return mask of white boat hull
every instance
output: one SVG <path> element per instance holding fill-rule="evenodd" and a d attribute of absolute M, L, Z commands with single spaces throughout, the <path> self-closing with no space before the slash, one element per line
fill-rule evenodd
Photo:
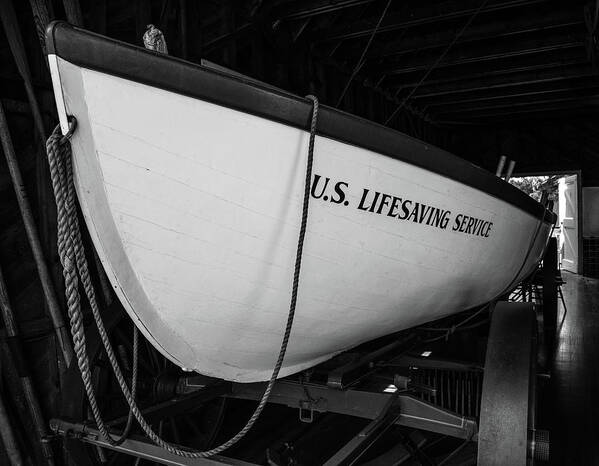
<path fill-rule="evenodd" d="M 125 309 L 150 342 L 175 364 L 206 375 L 244 383 L 269 379 L 280 347 L 288 311 L 301 210 L 309 133 L 305 130 L 75 65 L 50 55 L 58 107 L 63 125 L 67 114 L 76 116 L 79 125 L 72 139 L 77 192 L 86 223 L 107 274 Z M 491 301 L 530 272 L 540 258 L 550 230 L 550 224 L 498 198 L 444 176 L 362 148 L 317 135 L 314 154 L 315 196 L 319 196 L 326 178 L 330 178 L 325 195 L 311 198 L 296 315 L 289 345 L 280 377 L 300 371 L 368 340 Z M 384 193 L 386 201 L 377 214 Z M 380 194 L 373 208 L 375 192 Z"/>

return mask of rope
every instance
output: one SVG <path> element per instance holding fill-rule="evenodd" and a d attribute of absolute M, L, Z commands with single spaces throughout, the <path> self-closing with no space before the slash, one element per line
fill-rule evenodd
<path fill-rule="evenodd" d="M 313 102 L 301 222 L 295 261 L 290 306 L 286 326 L 277 360 L 270 379 L 259 403 L 246 425 L 234 436 L 219 446 L 206 451 L 197 451 L 180 448 L 163 440 L 152 428 L 143 416 L 135 401 L 135 392 L 137 371 L 134 369 L 131 392 L 127 386 L 102 320 L 87 265 L 76 210 L 70 144 L 61 135 L 60 126 L 56 127 L 46 144 L 52 182 L 58 213 L 58 249 L 65 280 L 65 289 L 72 336 L 78 365 L 94 419 L 100 432 L 112 445 L 122 440 L 112 438 L 102 418 L 97 403 L 91 379 L 78 287 L 78 274 L 91 307 L 98 330 L 116 378 L 130 409 L 130 413 L 135 417 L 145 434 L 156 444 L 172 454 L 188 458 L 205 458 L 221 453 L 239 441 L 252 427 L 262 412 L 268 400 L 283 363 L 291 332 L 295 313 L 304 243 L 308 214 L 317 118 L 319 106 L 318 99 L 313 96 L 306 96 Z M 134 334 L 134 366 L 137 367 L 137 330 Z M 129 432 L 127 426 L 123 435 Z"/>
<path fill-rule="evenodd" d="M 132 374 L 131 391 L 132 399 L 136 398 L 138 363 L 138 358 L 139 350 L 138 352 L 139 340 L 139 330 L 133 323 L 133 361 Z M 119 438 L 114 443 L 114 445 L 119 445 L 125 441 L 128 437 L 132 427 L 134 418 L 133 411 L 130 406 L 125 428 Z"/>
<path fill-rule="evenodd" d="M 101 433 L 113 446 L 123 442 L 128 435 L 132 425 L 131 410 L 123 434 L 115 440 L 110 434 L 102 419 L 93 388 L 86 347 L 85 335 L 80 304 L 78 273 L 88 299 L 91 305 L 94 318 L 102 327 L 101 335 L 107 336 L 102 323 L 83 247 L 76 209 L 70 145 L 65 143 L 68 139 L 63 138 L 58 125 L 47 141 L 46 145 L 51 177 L 57 208 L 58 251 L 63 270 L 68 312 L 75 353 L 92 414 Z M 137 349 L 138 341 L 137 328 L 134 329 L 134 352 L 131 388 L 131 397 L 133 401 L 136 395 L 138 366 Z M 119 369 L 120 381 L 127 386 Z M 111 361 L 117 363 L 113 351 Z"/>

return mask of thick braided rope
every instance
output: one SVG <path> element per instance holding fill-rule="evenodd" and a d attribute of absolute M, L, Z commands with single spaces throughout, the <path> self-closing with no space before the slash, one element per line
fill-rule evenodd
<path fill-rule="evenodd" d="M 137 386 L 138 362 L 138 351 L 139 331 L 137 327 L 133 324 L 133 361 L 132 374 L 131 391 L 133 399 L 135 399 Z M 130 407 L 125 427 L 121 435 L 114 443 L 118 445 L 124 442 L 129 435 L 133 425 L 133 421 L 134 417 L 132 409 Z"/>
<path fill-rule="evenodd" d="M 65 281 L 65 291 L 67 302 L 67 306 L 76 357 L 93 416 L 97 422 L 98 428 L 104 437 L 109 438 L 108 432 L 100 417 L 96 398 L 92 388 L 91 379 L 84 335 L 78 290 L 78 281 L 73 247 L 69 226 L 65 169 L 62 155 L 63 149 L 60 145 L 61 135 L 58 126 L 48 140 L 46 146 L 51 177 L 57 208 L 57 224 L 58 250 L 61 263 L 63 267 L 63 274 Z"/>
<path fill-rule="evenodd" d="M 302 214 L 294 271 L 291 300 L 287 323 L 278 357 L 270 379 L 262 397 L 253 414 L 243 428 L 234 436 L 226 442 L 210 450 L 204 451 L 193 451 L 181 449 L 165 441 L 157 435 L 143 416 L 127 386 L 102 320 L 87 265 L 76 212 L 70 144 L 61 144 L 60 127 L 56 128 L 46 143 L 58 213 L 58 247 L 65 278 L 68 309 L 77 359 L 93 416 L 100 432 L 111 444 L 121 441 L 112 439 L 101 417 L 91 381 L 91 374 L 85 346 L 85 336 L 81 315 L 76 268 L 79 274 L 104 346 L 118 383 L 130 407 L 130 412 L 137 420 L 145 434 L 156 444 L 172 454 L 189 458 L 199 458 L 212 456 L 224 451 L 239 441 L 252 427 L 263 411 L 282 366 L 292 328 L 295 313 L 304 241 L 307 223 L 315 137 L 319 103 L 315 96 L 307 96 L 313 103 Z M 132 389 L 135 393 L 137 368 L 137 331 L 134 335 L 134 368 Z M 130 425 L 129 418 L 124 435 L 128 432 Z"/>
<path fill-rule="evenodd" d="M 76 200 L 76 195 L 74 186 L 72 164 L 72 159 L 70 155 L 70 148 L 68 148 L 68 156 L 60 158 L 65 169 L 61 172 L 61 178 L 65 180 L 66 187 L 67 215 L 69 222 L 69 229 L 71 240 L 72 240 L 77 268 L 86 296 L 92 308 L 94 318 L 97 323 L 102 324 L 100 312 L 87 261 L 85 255 L 77 213 Z M 134 324 L 133 329 L 133 366 L 132 371 L 131 394 L 132 398 L 135 398 L 137 383 L 137 357 L 138 329 Z M 132 427 L 133 413 L 130 408 L 124 431 L 116 440 L 109 436 L 107 437 L 110 443 L 114 445 L 119 445 L 127 438 Z M 107 332 L 102 333 L 106 336 L 102 338 L 108 341 Z M 114 364 L 119 364 L 114 356 Z"/>
<path fill-rule="evenodd" d="M 117 445 L 123 442 L 128 435 L 132 424 L 132 413 L 130 412 L 124 432 L 118 439 L 114 440 L 110 435 L 101 417 L 91 380 L 91 373 L 87 354 L 84 330 L 78 290 L 79 283 L 76 269 L 87 271 L 86 263 L 79 231 L 74 196 L 70 150 L 66 145 L 61 145 L 62 135 L 58 126 L 49 138 L 46 145 L 53 189 L 57 205 L 58 221 L 58 249 L 65 280 L 65 290 L 71 330 L 78 365 L 94 419 L 102 435 L 113 445 Z M 132 392 L 135 397 L 137 381 L 137 328 L 134 328 L 134 353 L 132 383 Z M 92 303 L 95 299 L 89 273 L 86 273 L 83 282 L 86 293 Z"/>

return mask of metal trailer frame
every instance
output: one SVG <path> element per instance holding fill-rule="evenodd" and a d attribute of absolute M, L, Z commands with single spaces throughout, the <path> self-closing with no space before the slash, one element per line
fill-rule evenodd
<path fill-rule="evenodd" d="M 311 422 L 314 412 L 343 414 L 369 419 L 370 423 L 327 462 L 328 466 L 354 463 L 381 435 L 394 425 L 398 425 L 435 432 L 462 439 L 475 441 L 477 437 L 477 422 L 472 418 L 458 415 L 414 396 L 407 380 L 399 379 L 397 383 L 405 382 L 405 391 L 398 389 L 393 393 L 355 389 L 340 390 L 324 385 L 283 379 L 274 386 L 269 402 L 284 405 L 298 409 L 298 414 L 304 422 Z M 105 448 L 170 465 L 213 465 L 218 464 L 247 465 L 251 464 L 220 455 L 204 459 L 188 459 L 170 454 L 147 440 L 128 439 L 118 446 L 111 445 L 100 435 L 97 429 L 83 423 L 57 419 L 52 419 L 51 428 L 55 434 Z M 203 401 L 221 396 L 249 400 L 260 400 L 265 384 L 244 384 L 224 382 L 209 386 L 170 401 L 164 402 L 144 410 L 144 414 L 150 418 L 159 418 L 166 413 L 183 412 Z M 115 425 L 121 422 L 120 418 L 109 424 Z"/>
<path fill-rule="evenodd" d="M 554 312 L 554 308 L 543 310 L 531 302 L 504 302 L 496 303 L 491 312 L 491 326 L 484 369 L 469 363 L 405 355 L 406 346 L 414 335 L 403 336 L 353 361 L 328 371 L 324 382 L 307 381 L 304 377 L 283 379 L 275 384 L 269 402 L 298 409 L 298 417 L 305 422 L 312 422 L 314 413 L 335 413 L 368 419 L 372 421 L 324 463 L 328 466 L 355 464 L 373 443 L 392 426 L 397 425 L 433 432 L 478 443 L 478 465 L 485 466 L 498 464 L 531 465 L 537 459 L 547 459 L 549 454 L 548 432 L 535 430 L 535 382 L 537 375 L 537 331 L 555 334 L 555 329 L 544 329 L 550 320 L 539 326 L 539 316 Z M 479 420 L 444 409 L 416 395 L 424 393 L 435 396 L 436 388 L 416 383 L 398 372 L 389 382 L 396 391 L 366 388 L 361 383 L 383 367 L 397 369 L 415 367 L 468 372 L 485 370 Z M 249 400 L 260 400 L 266 383 L 240 384 L 190 374 L 178 380 L 176 398 L 146 408 L 142 413 L 151 420 L 183 412 L 204 402 L 221 397 Z M 188 459 L 170 454 L 146 439 L 129 438 L 117 446 L 109 445 L 95 428 L 80 422 L 52 419 L 51 431 L 72 441 L 79 441 L 169 465 L 251 465 L 246 462 L 220 455 L 209 458 Z M 544 268 L 544 294 L 558 290 L 548 277 L 557 278 L 553 270 L 553 251 L 549 250 Z M 125 421 L 126 417 L 109 421 L 108 426 L 116 426 Z M 529 293 L 528 298 L 533 299 L 535 294 Z"/>

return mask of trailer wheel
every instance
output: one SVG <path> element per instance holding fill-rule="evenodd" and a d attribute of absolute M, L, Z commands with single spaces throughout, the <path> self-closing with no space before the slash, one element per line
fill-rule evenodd
<path fill-rule="evenodd" d="M 517 303 L 499 302 L 493 310 L 485 363 L 478 440 L 478 466 L 506 465 L 521 466 L 534 464 L 535 457 L 548 457 L 548 440 L 541 441 L 540 435 L 535 435 L 536 352 L 536 335 L 537 321 L 533 303 Z M 542 431 L 543 436 L 548 434 Z"/>

